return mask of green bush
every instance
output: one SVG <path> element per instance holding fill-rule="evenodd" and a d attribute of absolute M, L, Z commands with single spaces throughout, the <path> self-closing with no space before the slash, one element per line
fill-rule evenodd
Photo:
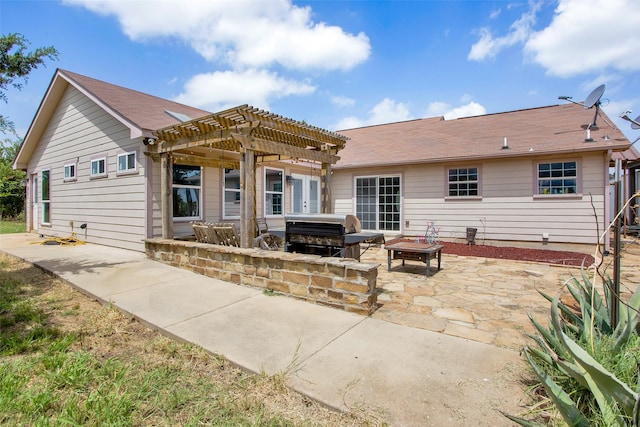
<path fill-rule="evenodd" d="M 569 426 L 637 426 L 639 421 L 638 362 L 640 355 L 640 338 L 638 334 L 640 319 L 638 312 L 640 305 L 640 287 L 636 290 L 628 302 L 624 303 L 610 292 L 613 284 L 610 278 L 604 278 L 604 299 L 596 290 L 593 281 L 582 271 L 582 281 L 574 278 L 567 284 L 567 288 L 580 307 L 578 312 L 556 299 L 540 292 L 551 304 L 549 321 L 546 327 L 529 316 L 539 334 L 531 337 L 535 344 L 524 348 L 524 354 L 539 382 L 533 387 L 540 399 L 532 413 L 537 413 L 539 420 L 547 411 L 555 411 Z M 545 424 L 505 414 L 509 419 L 523 426 L 540 426 Z M 610 313 L 613 304 L 619 304 L 619 320 L 617 325 L 612 324 Z"/>

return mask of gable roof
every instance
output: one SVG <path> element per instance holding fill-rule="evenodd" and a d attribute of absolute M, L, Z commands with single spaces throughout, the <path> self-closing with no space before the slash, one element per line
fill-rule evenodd
<path fill-rule="evenodd" d="M 185 117 L 193 119 L 210 114 L 210 112 L 102 81 L 65 70 L 57 69 L 28 130 L 14 163 L 14 167 L 18 169 L 26 169 L 28 161 L 45 129 L 66 89 L 71 85 L 89 98 L 117 120 L 130 129 L 131 139 L 143 136 L 152 136 L 151 132 L 160 128 L 177 124 L 181 122 L 180 118 Z"/>
<path fill-rule="evenodd" d="M 430 118 L 338 131 L 351 139 L 340 153 L 340 158 L 334 169 L 445 162 L 450 161 L 470 161 L 484 159 L 594 151 L 624 151 L 630 147 L 630 142 L 600 109 L 596 122 L 597 129 L 590 129 L 591 142 L 586 142 L 586 125 L 592 122 L 595 111 L 575 104 L 565 104 L 448 120 L 441 117 Z M 503 149 L 505 142 L 509 148 Z"/>

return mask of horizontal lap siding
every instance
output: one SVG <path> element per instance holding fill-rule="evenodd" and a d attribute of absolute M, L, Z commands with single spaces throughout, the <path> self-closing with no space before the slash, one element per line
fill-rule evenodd
<path fill-rule="evenodd" d="M 210 222 L 219 222 L 221 217 L 221 194 L 220 169 L 214 168 L 203 168 L 203 201 L 203 220 Z M 152 215 L 152 219 L 151 224 L 153 237 L 162 237 L 162 215 L 160 195 L 161 195 L 161 161 L 152 162 L 152 196 L 150 208 Z M 174 236 L 184 236 L 194 234 L 189 221 L 184 221 L 178 220 L 174 222 Z"/>
<path fill-rule="evenodd" d="M 429 222 L 434 222 L 442 238 L 465 238 L 467 227 L 478 228 L 478 237 L 493 240 L 503 240 L 542 241 L 542 233 L 548 233 L 550 242 L 594 243 L 597 239 L 596 214 L 602 231 L 605 215 L 604 208 L 605 198 L 603 184 L 607 181 L 603 154 L 573 156 L 562 157 L 560 161 L 579 160 L 582 179 L 582 195 L 569 198 L 559 197 L 533 198 L 536 159 L 511 159 L 507 161 L 492 161 L 464 164 L 438 164 L 406 167 L 400 172 L 382 168 L 359 171 L 336 170 L 332 178 L 335 213 L 353 213 L 353 176 L 399 174 L 402 178 L 402 235 L 423 235 Z M 449 168 L 472 167 L 480 167 L 482 198 L 477 200 L 463 199 L 445 199 L 446 173 Z M 543 159 L 543 163 L 555 160 Z M 597 211 L 595 216 L 591 202 Z"/>
<path fill-rule="evenodd" d="M 29 172 L 51 169 L 51 227 L 42 227 L 39 232 L 63 237 L 69 235 L 73 229 L 81 239 L 96 243 L 136 250 L 144 251 L 146 201 L 145 194 L 145 161 L 140 141 L 131 141 L 129 130 L 76 89 L 69 86 L 51 119 L 30 161 Z M 117 154 L 136 150 L 137 173 L 129 175 L 117 175 Z M 107 156 L 107 178 L 90 179 L 90 166 L 92 158 Z M 64 164 L 77 163 L 77 181 L 64 182 Z M 86 230 L 80 229 L 80 224 L 87 224 Z"/>

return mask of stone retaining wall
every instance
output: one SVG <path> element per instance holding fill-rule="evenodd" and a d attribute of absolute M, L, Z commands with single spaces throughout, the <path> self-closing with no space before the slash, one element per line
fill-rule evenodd
<path fill-rule="evenodd" d="M 376 308 L 377 297 L 376 283 L 379 264 L 361 263 L 353 259 L 328 257 L 222 246 L 194 242 L 163 239 L 146 239 L 145 244 L 147 257 L 163 263 L 229 282 L 261 288 L 311 302 L 365 315 L 371 314 Z"/>

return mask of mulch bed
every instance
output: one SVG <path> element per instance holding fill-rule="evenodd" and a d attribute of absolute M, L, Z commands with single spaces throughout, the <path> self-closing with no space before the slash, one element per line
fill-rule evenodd
<path fill-rule="evenodd" d="M 444 242 L 438 242 L 443 246 L 442 253 L 463 256 L 471 256 L 498 259 L 504 259 L 562 265 L 577 266 L 590 266 L 594 261 L 593 256 L 588 254 L 576 252 L 525 248 L 501 246 L 481 245 L 468 245 L 464 243 Z M 389 244 L 400 241 L 414 241 L 411 239 L 395 239 L 385 243 Z"/>

